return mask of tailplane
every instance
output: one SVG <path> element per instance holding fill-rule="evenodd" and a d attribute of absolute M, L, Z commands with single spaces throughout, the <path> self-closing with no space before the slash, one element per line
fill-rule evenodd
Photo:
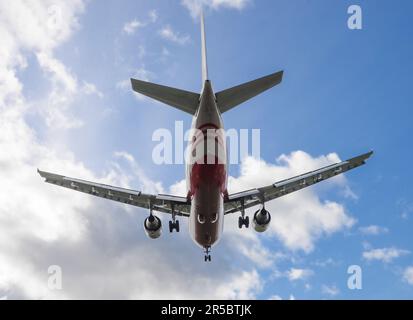
<path fill-rule="evenodd" d="M 132 86 L 133 90 L 139 93 L 161 102 L 167 104 L 192 115 L 196 113 L 199 103 L 200 95 L 195 93 L 183 90 L 165 86 L 144 81 L 135 79 L 131 79 Z"/>
<path fill-rule="evenodd" d="M 248 82 L 223 91 L 216 93 L 217 104 L 221 113 L 223 113 L 248 100 L 273 87 L 281 82 L 283 75 L 283 71 L 279 71 L 270 75 Z"/>

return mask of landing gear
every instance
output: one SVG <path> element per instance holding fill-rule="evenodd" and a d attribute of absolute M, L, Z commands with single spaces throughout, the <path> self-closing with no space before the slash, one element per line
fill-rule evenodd
<path fill-rule="evenodd" d="M 177 220 L 175 221 L 169 221 L 169 230 L 172 234 L 173 230 L 177 230 L 175 231 L 178 232 L 180 231 L 179 221 Z"/>
<path fill-rule="evenodd" d="M 245 226 L 245 228 L 249 228 L 249 218 L 247 215 L 245 218 L 245 210 L 244 201 L 242 198 L 241 203 L 241 216 L 239 217 L 238 224 L 239 228 L 242 229 L 242 226 Z"/>
<path fill-rule="evenodd" d="M 174 206 L 172 203 L 171 208 L 172 215 L 172 219 L 173 220 L 169 221 L 169 230 L 171 234 L 174 231 L 172 230 L 176 230 L 176 232 L 179 232 L 180 230 L 179 222 L 180 221 L 176 220 L 176 215 L 174 210 Z"/>
<path fill-rule="evenodd" d="M 204 248 L 205 252 L 204 250 L 205 254 L 204 259 L 205 262 L 209 262 L 211 261 L 210 248 L 211 247 L 206 247 Z"/>
<path fill-rule="evenodd" d="M 241 230 L 244 225 L 246 227 L 244 228 L 249 228 L 249 219 L 248 215 L 247 217 L 241 217 L 243 216 L 239 217 L 238 224 L 238 225 Z"/>

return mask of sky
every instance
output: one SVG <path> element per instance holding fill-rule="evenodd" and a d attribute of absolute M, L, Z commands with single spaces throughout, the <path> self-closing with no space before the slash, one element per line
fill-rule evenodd
<path fill-rule="evenodd" d="M 240 164 L 230 166 L 229 193 L 264 185 L 373 150 L 374 154 L 365 166 L 325 182 L 268 203 L 273 221 L 265 234 L 237 228 L 238 215 L 226 216 L 223 238 L 212 252 L 212 262 L 205 264 L 201 250 L 191 241 L 184 218 L 180 234 L 165 232 L 156 242 L 145 236 L 142 224 L 147 214 L 145 210 L 114 203 L 45 184 L 36 172 L 37 168 L 70 176 L 153 193 L 185 193 L 183 164 L 157 165 L 152 161 L 152 133 L 161 127 L 174 131 L 175 121 L 183 121 L 185 130 L 190 128 L 191 116 L 133 93 L 128 80 L 132 77 L 196 92 L 201 91 L 200 34 L 197 9 L 202 2 L 193 0 L 86 1 L 82 0 L 0 1 L 0 247 L 0 299 L 182 299 L 411 299 L 413 295 L 413 257 L 412 234 L 413 205 L 411 160 L 412 110 L 413 96 L 411 84 L 413 46 L 412 3 L 407 1 L 342 1 L 202 0 L 206 19 L 209 73 L 214 89 L 218 91 L 284 69 L 283 83 L 273 89 L 223 115 L 226 128 L 261 130 L 261 159 L 248 157 Z M 362 30 L 348 29 L 348 8 L 355 4 L 362 8 Z M 350 266 L 358 266 L 361 271 L 361 289 L 350 289 L 348 283 Z M 50 287 L 50 278 L 56 265 L 60 271 L 61 287 Z M 159 214 L 165 225 L 170 217 Z"/>

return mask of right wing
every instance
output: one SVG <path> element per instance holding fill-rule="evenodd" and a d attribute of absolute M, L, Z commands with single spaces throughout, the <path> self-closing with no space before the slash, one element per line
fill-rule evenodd
<path fill-rule="evenodd" d="M 229 195 L 225 203 L 225 214 L 237 212 L 242 210 L 242 203 L 244 203 L 244 208 L 246 209 L 272 200 L 302 189 L 350 170 L 365 164 L 365 161 L 371 156 L 373 152 L 371 152 L 355 157 L 339 163 L 334 164 L 303 174 L 276 182 L 268 186 L 249 190 Z"/>
<path fill-rule="evenodd" d="M 77 191 L 119 202 L 135 206 L 148 209 L 152 206 L 152 209 L 160 212 L 172 214 L 172 207 L 176 216 L 184 216 L 188 217 L 190 212 L 190 204 L 187 199 L 187 198 L 175 196 L 159 194 L 155 195 L 145 194 L 139 191 L 116 187 L 108 185 L 81 180 L 38 170 L 38 173 L 44 178 L 46 182 Z"/>

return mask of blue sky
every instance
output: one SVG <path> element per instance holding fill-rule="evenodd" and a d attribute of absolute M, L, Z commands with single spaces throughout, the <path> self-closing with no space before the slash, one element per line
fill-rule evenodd
<path fill-rule="evenodd" d="M 296 198 L 297 207 L 290 203 L 280 204 L 287 216 L 301 208 L 298 203 L 308 198 L 323 209 L 329 201 L 338 205 L 344 217 L 337 228 L 325 228 L 311 238 L 312 249 L 294 248 L 276 227 L 270 236 L 243 236 L 231 229 L 216 249 L 215 265 L 205 267 L 198 249 L 190 240 L 185 228 L 176 240 L 179 246 L 173 259 L 179 260 L 180 251 L 185 251 L 187 273 L 201 267 L 193 283 L 210 282 L 209 297 L 266 299 L 272 297 L 308 299 L 412 298 L 413 294 L 413 255 L 411 228 L 413 216 L 412 174 L 411 165 L 412 101 L 411 79 L 413 53 L 411 15 L 413 4 L 406 1 L 379 2 L 375 1 L 270 1 L 260 0 L 240 1 L 239 9 L 230 0 L 210 2 L 206 7 L 207 39 L 210 77 L 216 91 L 280 70 L 285 70 L 282 84 L 224 115 L 225 127 L 230 128 L 261 129 L 261 157 L 268 167 L 286 165 L 277 158 L 283 154 L 294 162 L 293 151 L 301 150 L 310 163 L 317 163 L 324 156 L 335 152 L 342 160 L 374 149 L 375 153 L 366 166 L 346 174 L 345 180 L 318 187 Z M 184 165 L 155 165 L 150 154 L 155 144 L 150 137 L 158 127 L 173 130 L 176 119 L 184 121 L 185 128 L 189 128 L 191 118 L 178 110 L 137 97 L 123 83 L 131 77 L 143 77 L 150 81 L 197 92 L 201 89 L 200 45 L 199 24 L 183 1 L 137 1 L 98 1 L 76 2 L 69 17 L 68 34 L 51 45 L 29 45 L 22 40 L 19 51 L 26 61 L 24 68 L 12 61 L 0 71 L 15 70 L 27 108 L 21 117 L 35 142 L 54 154 L 43 161 L 37 150 L 35 156 L 26 150 L 32 166 L 46 165 L 48 170 L 80 177 L 106 179 L 115 183 L 129 182 L 133 188 L 142 187 L 144 179 L 161 183 L 165 189 L 183 179 Z M 113 219 L 116 214 L 124 215 L 120 222 L 138 224 L 146 217 L 113 204 L 79 197 L 80 209 L 74 205 L 63 214 L 66 218 L 76 211 L 79 220 L 89 220 L 76 242 L 91 244 L 90 254 L 97 259 L 83 274 L 84 265 L 66 265 L 65 250 L 74 250 L 74 244 L 65 242 L 67 230 L 63 228 L 54 241 L 34 234 L 35 239 L 54 248 L 41 254 L 45 263 L 58 260 L 68 271 L 71 283 L 65 297 L 78 297 L 82 288 L 79 279 L 90 275 L 95 267 L 107 259 L 115 266 L 122 264 L 123 254 L 142 260 L 138 252 L 149 252 L 153 264 L 162 261 L 161 256 L 172 249 L 173 235 L 166 234 L 157 245 Z M 47 296 L 44 291 L 28 290 L 23 280 L 3 274 L 5 285 L 0 280 L 0 296 L 35 298 Z M 45 121 L 53 105 L 49 93 L 63 88 L 68 101 L 62 122 L 67 124 L 72 117 L 84 124 L 67 128 L 55 120 Z M 259 266 L 252 256 L 232 247 L 237 240 L 251 249 L 261 245 L 271 257 L 270 267 Z M 347 267 L 360 264 L 363 272 L 363 290 L 347 289 Z M 347 8 L 354 3 L 360 5 L 363 13 L 363 30 L 349 30 Z M 88 292 L 93 298 L 119 296 L 115 277 L 106 284 L 107 290 Z M 214 292 L 214 279 L 242 273 L 240 284 L 235 280 Z M 183 296 L 179 290 L 188 290 L 197 296 L 202 286 L 188 288 L 184 285 L 170 288 L 166 297 Z M 44 210 L 53 210 L 71 200 L 71 192 L 56 191 L 60 198 L 70 198 L 53 204 Z M 64 77 L 75 79 L 79 93 L 73 94 L 63 82 Z M 66 67 L 60 74 L 47 63 L 54 59 Z M 126 158 L 113 156 L 118 151 L 125 151 L 136 159 L 131 165 Z M 231 165 L 230 174 L 236 178 L 240 175 L 240 165 Z M 175 39 L 163 37 L 161 33 L 167 27 L 175 34 Z M 174 261 L 171 267 L 175 275 L 179 275 L 181 262 Z M 14 106 L 4 95 L 3 110 L 11 110 Z M 38 52 L 47 52 L 49 61 L 42 65 Z M 125 25 L 134 21 L 137 27 L 128 33 L 124 29 Z M 11 23 L 0 25 L 5 30 L 19 30 Z M 39 276 L 42 266 L 28 260 Z M 52 189 L 42 186 L 44 200 Z M 95 237 L 100 227 L 107 238 Z M 85 211 L 102 212 L 102 219 Z M 142 290 L 154 291 L 149 281 Z M 132 292 L 125 298 L 141 297 Z M 28 206 L 27 217 L 35 216 Z M 111 277 L 102 271 L 97 277 Z M 128 269 L 115 269 L 128 275 Z M 350 188 L 354 196 L 344 195 Z M 271 205 L 277 210 L 277 199 Z M 294 269 L 299 276 L 294 280 Z"/>

